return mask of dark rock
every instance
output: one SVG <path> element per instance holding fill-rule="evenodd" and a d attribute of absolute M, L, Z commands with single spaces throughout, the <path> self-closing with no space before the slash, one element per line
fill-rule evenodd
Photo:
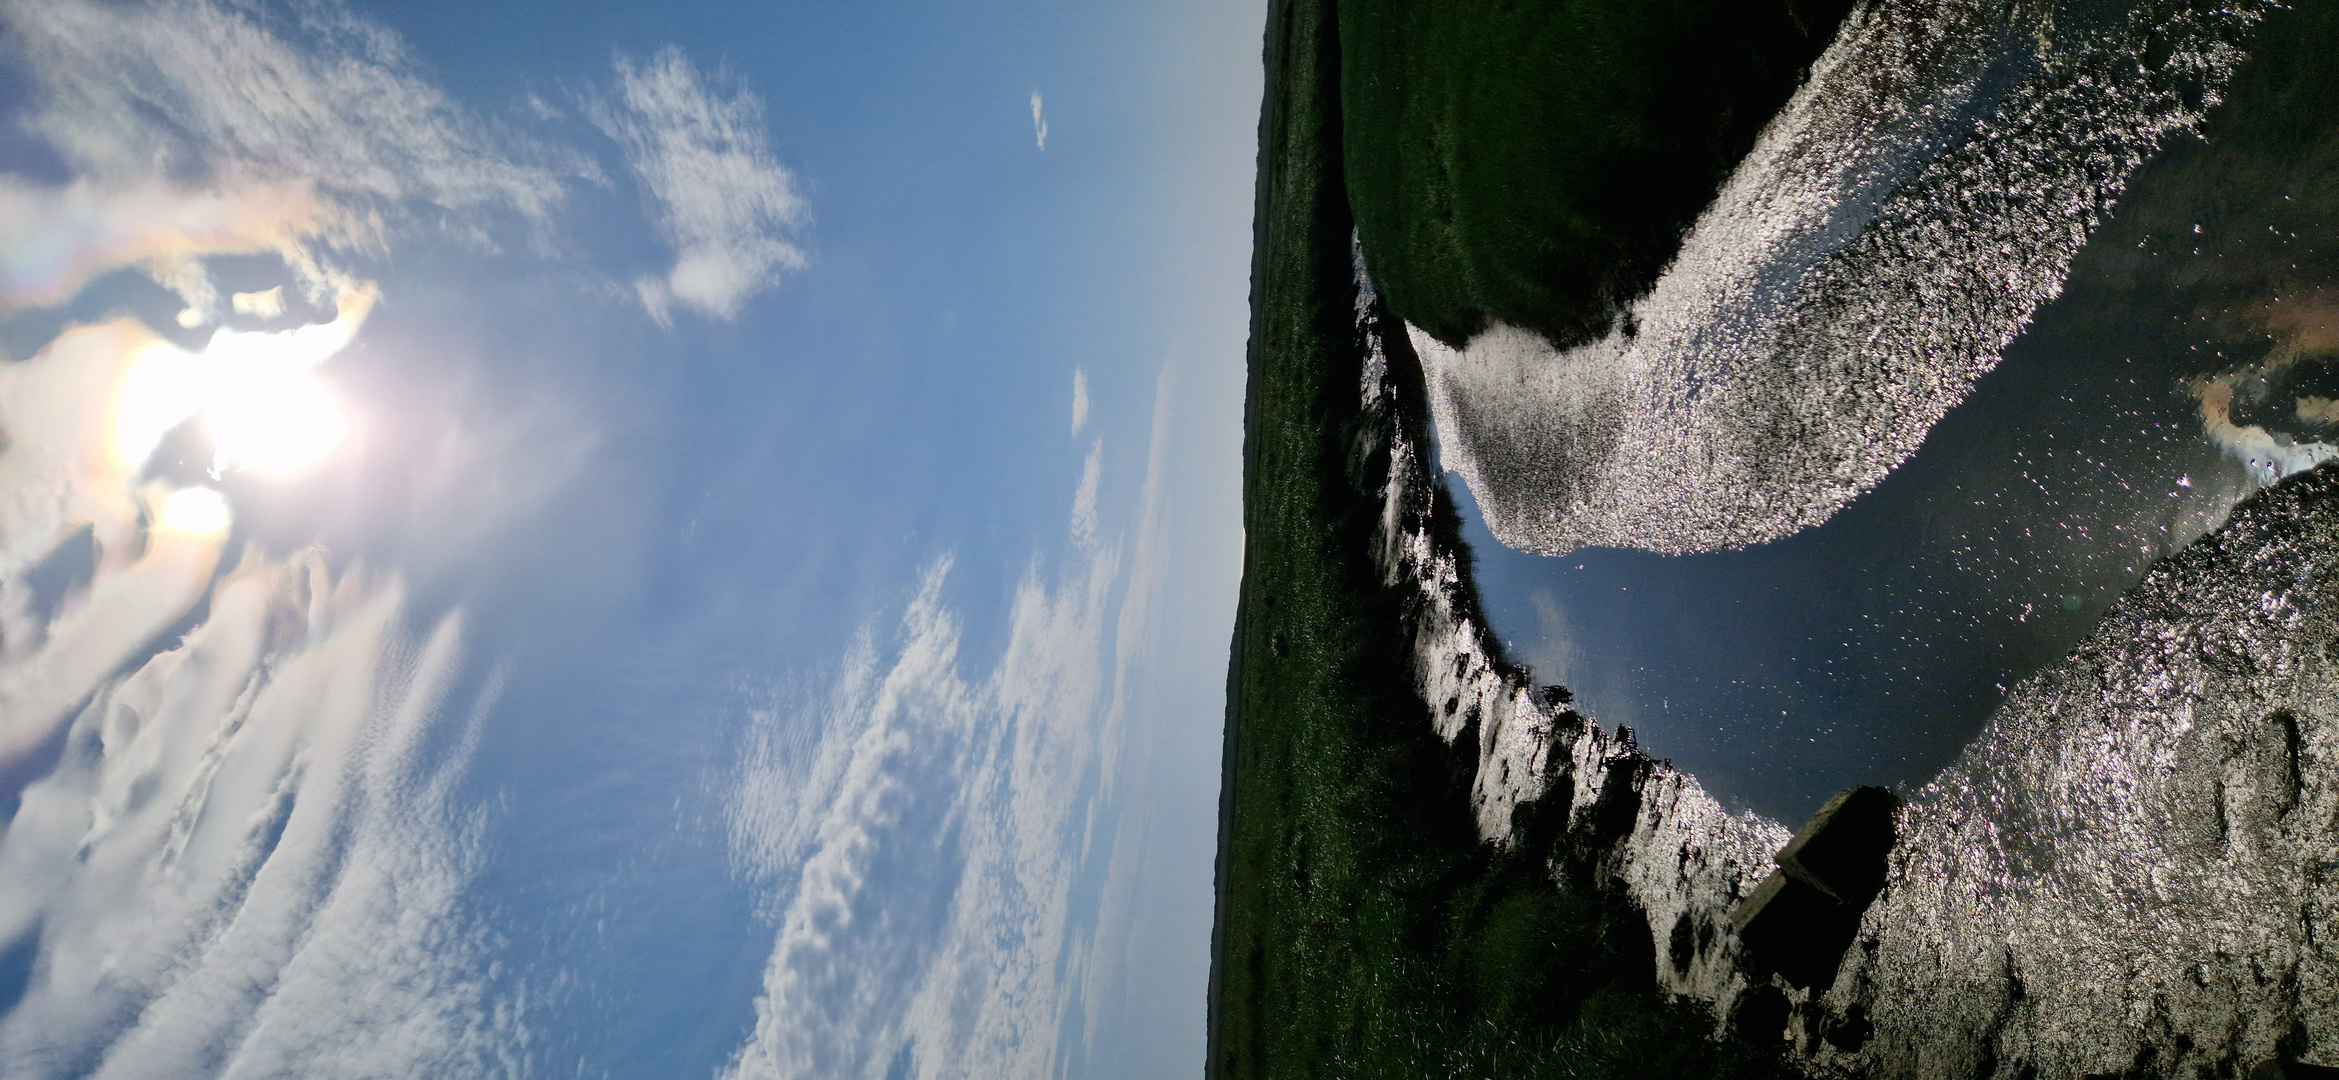
<path fill-rule="evenodd" d="M 2295 1062 L 2266 1061 L 2249 1073 L 2250 1080 L 2339 1080 L 2339 1068 Z"/>
<path fill-rule="evenodd" d="M 1781 870 L 1838 901 L 1863 909 L 1883 887 L 1887 868 L 1887 859 L 1894 837 L 1894 816 L 1901 801 L 1885 788 L 1857 786 L 1832 797 L 1777 855 Z"/>
<path fill-rule="evenodd" d="M 1696 927 L 1690 915 L 1685 912 L 1678 916 L 1670 934 L 1668 954 L 1673 968 L 1676 972 L 1685 972 L 1696 955 Z"/>
<path fill-rule="evenodd" d="M 1840 902 L 1803 881 L 1782 872 L 1772 872 L 1732 914 L 1732 923 L 1746 949 L 1747 965 L 1757 978 L 1779 973 L 1795 986 L 1823 990 L 1831 984 L 1840 959 L 1856 934 L 1861 909 Z"/>
<path fill-rule="evenodd" d="M 1832 984 L 1839 961 L 1857 933 L 1861 914 L 1882 888 L 1894 834 L 1894 815 L 1900 801 L 1884 788 L 1852 788 L 1832 798 L 1778 854 L 1780 869 L 1769 876 L 1733 911 L 1731 922 L 1745 948 L 1748 966 L 1757 979 L 1776 972 L 1794 986 L 1824 990 Z"/>
<path fill-rule="evenodd" d="M 1821 1034 L 1824 1039 L 1839 1050 L 1846 1052 L 1856 1051 L 1874 1036 L 1874 1027 L 1868 1016 L 1864 1005 L 1854 1002 L 1841 1017 L 1832 1017 L 1822 1023 Z"/>
<path fill-rule="evenodd" d="M 1775 1044 L 1783 1038 L 1793 1008 L 1786 995 L 1773 986 L 1761 985 L 1753 988 L 1740 998 L 1730 1019 L 1730 1025 L 1736 1037 L 1761 1045 Z"/>

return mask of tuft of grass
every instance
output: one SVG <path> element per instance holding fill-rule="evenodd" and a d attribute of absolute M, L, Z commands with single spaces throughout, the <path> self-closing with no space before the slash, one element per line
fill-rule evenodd
<path fill-rule="evenodd" d="M 1452 345 L 1496 320 L 1535 330 L 1563 346 L 1606 333 L 1621 305 L 1646 292 L 1673 254 L 1683 233 L 1795 87 L 1851 8 L 1852 0 L 1340 0 L 1337 16 L 1345 180 L 1373 278 L 1394 313 Z"/>

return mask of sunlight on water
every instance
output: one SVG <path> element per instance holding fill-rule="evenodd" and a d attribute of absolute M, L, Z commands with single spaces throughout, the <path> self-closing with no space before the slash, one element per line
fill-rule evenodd
<path fill-rule="evenodd" d="M 1974 168 L 1932 171 L 1896 191 L 1919 207 L 1849 273 L 1789 275 L 1777 312 L 1863 330 L 1691 370 L 1583 364 L 1522 338 L 1419 348 L 1468 552 L 1438 552 L 1425 526 L 1417 567 L 1474 571 L 1479 593 L 1447 604 L 1451 632 L 1425 637 L 1419 680 L 1441 734 L 1460 740 L 1454 684 L 1495 667 L 1468 624 L 1474 598 L 1521 673 L 1494 702 L 1461 700 L 1480 741 L 1479 785 L 1573 796 L 1609 781 L 1628 725 L 1658 762 L 1599 809 L 1634 823 L 1598 855 L 1648 915 L 1667 989 L 1707 1000 L 1759 1039 L 1784 1037 L 1822 1076 L 2319 1076 L 2339 1065 L 2330 834 L 2339 817 L 2339 527 L 2339 163 L 2339 130 L 2323 107 L 2339 89 L 2339 12 L 2307 5 L 2279 13 L 2256 40 L 2224 39 L 2242 8 L 2137 7 L 2130 25 L 2054 25 L 2037 58 L 2052 78 L 2003 92 L 2021 114 L 1976 126 Z M 1819 978 L 1732 980 L 1703 944 L 1745 929 L 1746 891 L 1713 892 L 1714 867 L 1769 866 L 1779 825 L 1731 813 L 1749 807 L 1793 826 L 1836 789 L 1887 783 L 1904 797 L 1883 891 L 1837 944 L 1804 939 Z M 2190 34 L 2207 90 L 2156 85 L 2136 60 Z M 2157 154 L 2130 177 L 2116 153 L 2088 164 L 2074 116 Z M 1908 452 L 1872 470 L 1856 444 L 1882 435 Z M 1894 381 L 1946 356 L 1968 378 Z M 1645 317 L 1609 345 L 1637 350 L 1664 327 Z M 1973 216 L 2007 226 L 1990 251 L 1970 246 Z M 2032 306 L 1999 304 L 2010 269 L 2030 285 Z M 2140 95 L 2100 94 L 2092 117 L 2060 106 L 2124 82 Z M 1593 393 L 1648 374 L 1663 394 Z M 1485 836 L 1508 835 L 1508 805 L 1480 818 Z M 1891 425 L 1851 423 L 1881 399 Z M 2088 183 L 2043 183 L 2112 165 Z M 2136 38 L 2166 16 L 2167 41 Z M 1705 308 L 1723 327 L 1743 310 Z M 1416 569 L 1426 596 L 1445 583 Z"/>
<path fill-rule="evenodd" d="M 2232 44 L 2258 22 L 2263 5 L 2243 2 L 2180 17 L 2153 6 L 2068 13 L 2037 4 L 1940 4 L 1909 0 L 1874 5 L 1845 28 L 1683 241 L 1672 265 L 1605 338 L 1560 348 L 1527 331 L 1496 325 L 1457 350 L 1415 331 L 1446 467 L 1461 474 L 1501 543 L 1545 556 L 1601 545 L 1684 555 L 1770 542 L 1825 522 L 1907 460 L 2042 306 L 2059 295 L 2070 261 L 2122 193 L 2131 171 L 2199 123 L 2242 55 Z"/>

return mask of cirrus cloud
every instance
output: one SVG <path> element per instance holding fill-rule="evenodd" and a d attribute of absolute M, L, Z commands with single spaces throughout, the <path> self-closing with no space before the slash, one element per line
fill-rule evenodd
<path fill-rule="evenodd" d="M 0 200 L 13 210 L 53 202 L 66 214 L 9 216 L 9 255 L 0 259 L 0 303 L 55 303 L 109 263 L 137 262 L 200 308 L 218 305 L 193 259 L 215 253 L 274 251 L 321 283 L 325 251 L 379 249 L 393 228 L 421 226 L 484 242 L 497 216 L 543 226 L 573 182 L 596 172 L 585 156 L 480 117 L 425 78 L 397 36 L 328 2 L 281 9 L 198 0 L 95 3 L 88 0 L 0 0 L 0 25 L 40 90 L 40 101 L 23 123 L 53 148 L 72 177 L 56 189 L 22 177 L 0 177 Z"/>
<path fill-rule="evenodd" d="M 677 302 L 716 318 L 733 318 L 746 298 L 772 283 L 781 272 L 803 268 L 808 258 L 792 237 L 807 215 L 791 173 L 775 159 L 765 132 L 761 101 L 742 87 L 712 88 L 678 48 L 667 47 L 643 64 L 621 57 L 617 61 L 619 101 L 596 110 L 599 126 L 625 149 L 628 161 L 652 200 L 653 218 L 676 256 L 665 276 L 640 278 L 635 285 L 645 307 L 663 324 Z"/>
<path fill-rule="evenodd" d="M 890 639 L 867 627 L 855 637 L 826 695 L 753 714 L 741 767 L 724 781 L 734 853 L 746 875 L 770 886 L 766 911 L 776 927 L 753 1023 L 721 1079 L 1082 1076 L 1095 1032 L 1087 1024 L 1113 989 L 1125 929 L 1106 910 L 1130 884 L 1143 814 L 1126 814 L 1133 757 L 1132 691 L 1157 634 L 1166 556 L 1162 512 L 1170 394 L 1164 369 L 1134 529 L 1126 536 L 1100 536 L 1096 509 L 1103 445 L 1092 443 L 1076 493 L 1064 564 L 1045 578 L 1036 566 L 1017 587 L 1005 615 L 1005 646 L 994 667 L 969 672 L 962 649 L 963 619 L 943 597 L 952 559 L 932 564 Z"/>

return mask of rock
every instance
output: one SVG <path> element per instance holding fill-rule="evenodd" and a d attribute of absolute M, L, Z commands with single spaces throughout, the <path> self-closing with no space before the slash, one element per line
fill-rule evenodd
<path fill-rule="evenodd" d="M 1779 866 L 1732 913 L 1731 922 L 1746 950 L 1747 964 L 1758 980 L 1776 972 L 1794 986 L 1824 991 L 1833 981 L 1842 956 L 1857 933 L 1861 914 L 1882 888 L 1894 832 L 1894 815 L 1900 800 L 1881 787 L 1852 788 L 1835 796 L 1778 853 Z"/>
<path fill-rule="evenodd" d="M 1882 887 L 1887 869 L 1887 859 L 1894 837 L 1894 817 L 1901 800 L 1881 787 L 1854 787 L 1832 797 L 1777 855 L 1780 867 L 1786 873 L 1841 903 L 1864 909 Z"/>
<path fill-rule="evenodd" d="M 1740 997 L 1730 1019 L 1731 1030 L 1736 1037 L 1761 1045 L 1775 1045 L 1784 1039 L 1792 1012 L 1792 1005 L 1786 996 L 1774 986 L 1766 984 L 1754 987 Z"/>
<path fill-rule="evenodd" d="M 1776 972 L 1794 986 L 1824 990 L 1832 983 L 1839 960 L 1857 932 L 1860 910 L 1839 901 L 1798 878 L 1774 871 L 1732 914 L 1731 922 L 1746 950 L 1745 956 L 1750 972 L 1759 981 Z"/>
<path fill-rule="evenodd" d="M 2339 1068 L 2286 1061 L 2267 1061 L 2249 1073 L 2250 1080 L 2339 1080 Z"/>

